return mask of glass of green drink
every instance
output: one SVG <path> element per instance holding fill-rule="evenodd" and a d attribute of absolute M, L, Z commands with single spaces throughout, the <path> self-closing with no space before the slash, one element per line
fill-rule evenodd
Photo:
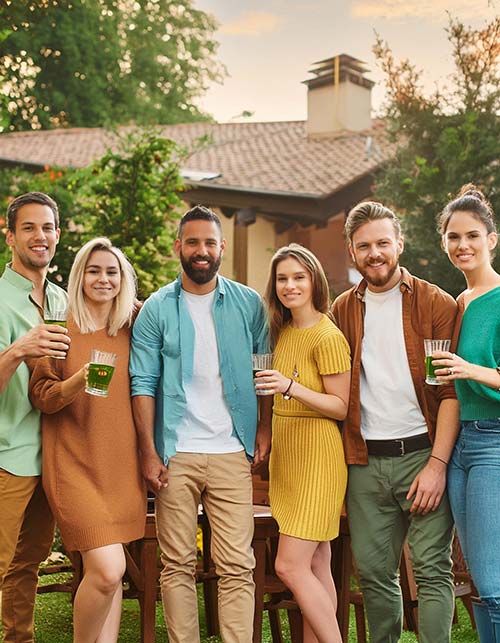
<path fill-rule="evenodd" d="M 432 385 L 440 385 L 445 383 L 437 380 L 435 373 L 435 369 L 431 362 L 433 361 L 432 354 L 436 351 L 449 351 L 451 341 L 448 339 L 439 340 L 435 339 L 424 339 L 426 374 L 425 382 Z"/>
<path fill-rule="evenodd" d="M 263 354 L 252 354 L 252 366 L 254 378 L 257 372 L 264 370 L 268 370 L 272 368 L 273 357 L 273 353 L 267 353 Z M 274 390 L 260 389 L 256 389 L 256 395 L 267 395 L 274 394 Z"/>
<path fill-rule="evenodd" d="M 105 352 L 92 348 L 87 381 L 85 392 L 94 395 L 104 397 L 108 396 L 108 390 L 111 379 L 114 372 L 117 355 L 113 353 Z"/>
<path fill-rule="evenodd" d="M 67 328 L 67 308 L 64 306 L 60 306 L 51 309 L 47 307 L 44 310 L 44 324 L 64 326 L 62 327 Z M 54 359 L 65 359 L 65 356 L 53 356 Z"/>

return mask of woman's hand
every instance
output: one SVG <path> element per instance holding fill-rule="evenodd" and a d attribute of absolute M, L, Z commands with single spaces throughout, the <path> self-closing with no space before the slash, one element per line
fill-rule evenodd
<path fill-rule="evenodd" d="M 61 392 L 65 398 L 74 398 L 76 394 L 86 387 L 87 383 L 89 367 L 89 363 L 85 364 L 70 377 L 61 382 Z"/>
<path fill-rule="evenodd" d="M 465 360 L 453 353 L 447 352 L 437 351 L 433 353 L 433 366 L 435 366 L 435 373 L 439 381 L 444 383 L 459 379 L 465 379 L 474 381 L 491 388 L 500 390 L 500 375 L 496 368 L 487 367 L 465 361 Z"/>
<path fill-rule="evenodd" d="M 440 382 L 449 382 L 458 379 L 474 379 L 474 369 L 475 365 L 470 363 L 453 353 L 446 351 L 434 351 L 432 364 L 435 368 L 435 374 Z"/>
<path fill-rule="evenodd" d="M 89 363 L 87 363 L 80 369 L 79 373 L 80 375 L 83 379 L 83 385 L 86 386 L 88 382 L 89 367 Z"/>
<path fill-rule="evenodd" d="M 268 394 L 284 393 L 290 385 L 290 378 L 285 377 L 278 370 L 262 370 L 255 374 L 254 382 L 256 390 L 264 391 Z"/>

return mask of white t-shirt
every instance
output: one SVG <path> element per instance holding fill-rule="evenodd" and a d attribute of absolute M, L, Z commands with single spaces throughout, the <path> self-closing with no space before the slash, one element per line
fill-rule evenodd
<path fill-rule="evenodd" d="M 412 379 L 406 352 L 402 319 L 402 294 L 398 283 L 393 289 L 379 294 L 366 289 L 364 297 L 365 306 L 364 333 L 362 343 L 360 389 L 361 411 L 361 432 L 364 439 L 399 439 L 427 432 L 425 419 L 419 405 Z"/>
<path fill-rule="evenodd" d="M 192 380 L 184 386 L 187 403 L 185 414 L 178 428 L 178 440 L 176 446 L 177 452 L 206 453 L 231 453 L 243 450 L 243 446 L 233 431 L 233 422 L 224 397 L 220 369 L 219 354 L 212 309 L 215 295 L 215 290 L 205 295 L 197 295 L 183 291 L 183 297 L 195 329 L 193 375 Z"/>

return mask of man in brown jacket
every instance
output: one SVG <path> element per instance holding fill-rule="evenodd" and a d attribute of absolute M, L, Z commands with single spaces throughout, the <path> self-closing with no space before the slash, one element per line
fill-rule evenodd
<path fill-rule="evenodd" d="M 372 643 L 398 643 L 402 628 L 401 596 L 397 572 L 404 539 L 408 539 L 419 596 L 419 640 L 423 643 L 449 643 L 454 601 L 450 554 L 453 524 L 445 490 L 446 469 L 458 428 L 458 406 L 452 385 L 432 386 L 425 383 L 424 338 L 451 339 L 456 312 L 455 300 L 436 286 L 411 275 L 398 264 L 404 244 L 399 221 L 393 212 L 378 202 L 361 202 L 349 213 L 345 226 L 350 253 L 356 267 L 363 277 L 360 283 L 338 297 L 333 306 L 334 314 L 352 349 L 352 374 L 349 411 L 343 429 L 344 442 L 349 471 L 347 507 L 353 550 L 360 576 Z"/>

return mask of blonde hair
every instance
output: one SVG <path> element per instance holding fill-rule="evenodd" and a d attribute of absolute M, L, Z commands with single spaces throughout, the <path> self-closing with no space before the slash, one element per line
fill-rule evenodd
<path fill-rule="evenodd" d="M 137 279 L 134 269 L 121 250 L 113 246 L 108 238 L 102 237 L 91 240 L 82 246 L 76 255 L 70 273 L 68 283 L 68 308 L 80 330 L 84 334 L 96 331 L 95 325 L 88 308 L 83 291 L 83 282 L 86 266 L 92 254 L 97 251 L 107 251 L 115 256 L 119 264 L 121 280 L 119 293 L 114 299 L 108 320 L 108 332 L 109 336 L 115 336 L 120 328 L 131 325 L 134 310 L 137 287 Z"/>
<path fill-rule="evenodd" d="M 296 243 L 280 248 L 274 255 L 271 261 L 265 295 L 265 299 L 268 311 L 271 341 L 271 345 L 275 348 L 281 329 L 291 321 L 291 311 L 280 302 L 276 292 L 276 275 L 277 265 L 285 259 L 292 258 L 298 261 L 310 274 L 312 283 L 312 302 L 315 309 L 329 316 L 334 321 L 329 309 L 330 304 L 329 287 L 325 273 L 321 264 L 315 255 L 308 249 Z"/>

